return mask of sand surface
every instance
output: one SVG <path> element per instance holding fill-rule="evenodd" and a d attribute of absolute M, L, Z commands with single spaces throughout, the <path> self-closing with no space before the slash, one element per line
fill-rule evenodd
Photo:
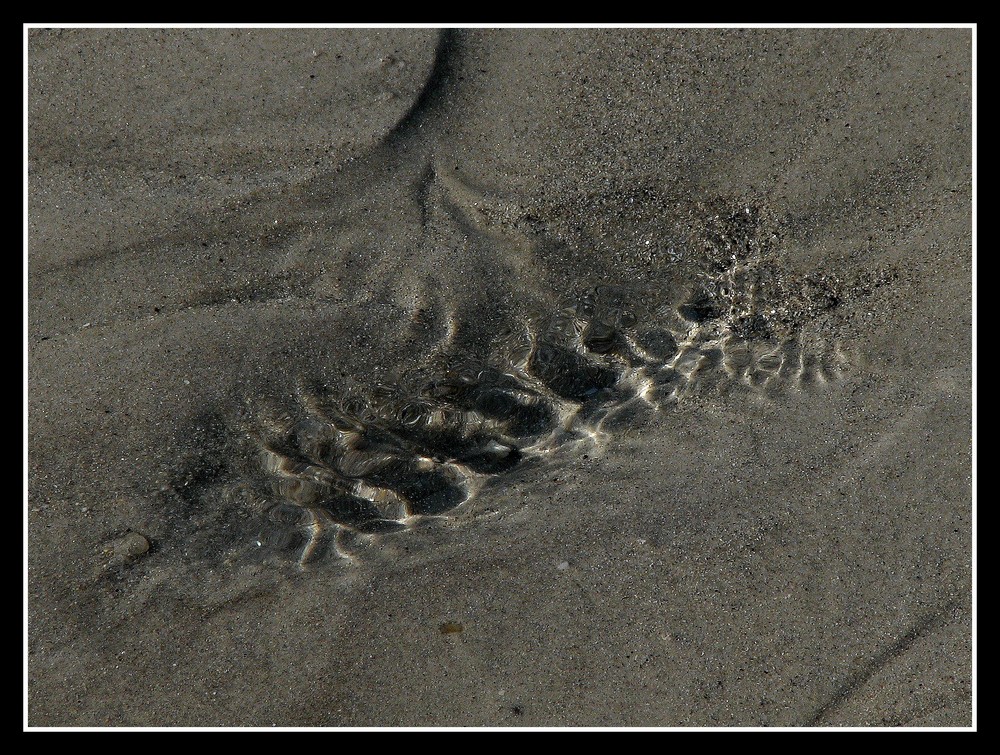
<path fill-rule="evenodd" d="M 967 30 L 84 30 L 32 30 L 29 39 L 29 725 L 35 726 L 964 726 L 971 725 L 971 32 Z"/>

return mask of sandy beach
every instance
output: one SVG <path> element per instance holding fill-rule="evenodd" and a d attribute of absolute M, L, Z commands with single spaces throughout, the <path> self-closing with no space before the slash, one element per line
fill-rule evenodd
<path fill-rule="evenodd" d="M 29 29 L 28 34 L 28 727 L 968 727 L 972 725 L 972 31 L 967 29 Z"/>

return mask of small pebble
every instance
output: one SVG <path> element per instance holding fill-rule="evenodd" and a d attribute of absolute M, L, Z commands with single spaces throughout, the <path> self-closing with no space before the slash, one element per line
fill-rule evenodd
<path fill-rule="evenodd" d="M 104 547 L 104 552 L 116 562 L 121 563 L 128 562 L 146 554 L 150 548 L 150 544 L 147 538 L 137 532 L 131 532 L 109 543 Z"/>
<path fill-rule="evenodd" d="M 565 570 L 569 568 L 569 562 L 567 561 L 562 561 L 557 565 L 557 569 L 560 570 Z"/>

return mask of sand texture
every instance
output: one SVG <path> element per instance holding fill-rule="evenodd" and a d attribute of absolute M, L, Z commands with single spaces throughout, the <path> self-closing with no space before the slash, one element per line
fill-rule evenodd
<path fill-rule="evenodd" d="M 256 30 L 33 29 L 29 36 L 28 722 L 32 726 L 964 726 L 971 725 L 972 359 L 971 33 L 968 29 Z"/>

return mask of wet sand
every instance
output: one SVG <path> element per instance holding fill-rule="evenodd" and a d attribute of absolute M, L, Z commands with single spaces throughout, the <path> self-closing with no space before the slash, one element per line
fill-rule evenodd
<path fill-rule="evenodd" d="M 32 30 L 29 39 L 29 256 L 28 725 L 35 726 L 966 726 L 971 725 L 971 31 L 963 30 Z"/>

